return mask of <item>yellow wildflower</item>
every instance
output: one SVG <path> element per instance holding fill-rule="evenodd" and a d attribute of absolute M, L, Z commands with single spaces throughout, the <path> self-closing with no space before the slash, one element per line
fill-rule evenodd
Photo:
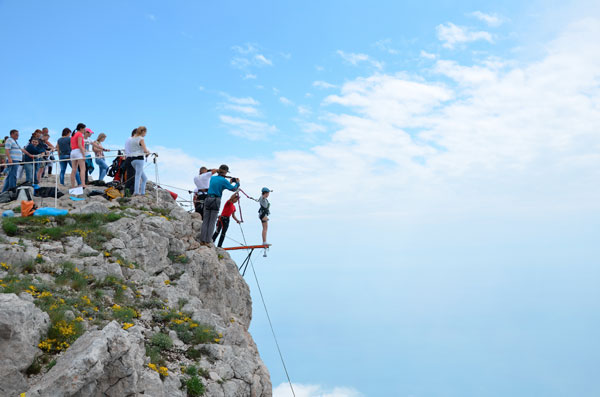
<path fill-rule="evenodd" d="M 124 323 L 122 328 L 126 330 L 132 327 L 133 326 L 135 325 L 132 323 Z"/>
<path fill-rule="evenodd" d="M 8 270 L 10 269 L 10 265 L 7 264 L 3 262 L 1 264 L 0 262 L 0 266 L 5 269 Z"/>
<path fill-rule="evenodd" d="M 219 338 L 215 338 L 214 341 L 215 343 L 219 343 L 220 341 L 220 339 Z"/>
<path fill-rule="evenodd" d="M 190 326 L 190 328 L 194 328 L 199 326 L 199 324 L 195 323 L 191 323 Z"/>
<path fill-rule="evenodd" d="M 104 254 L 105 257 L 110 257 L 111 256 L 110 252 L 105 251 Z"/>
<path fill-rule="evenodd" d="M 94 307 L 93 309 L 96 313 L 97 312 L 99 311 L 98 307 Z"/>
<path fill-rule="evenodd" d="M 112 307 L 113 310 L 119 310 L 121 309 L 120 305 L 116 304 L 115 303 Z"/>
<path fill-rule="evenodd" d="M 122 285 L 122 289 L 125 290 L 127 290 L 127 286 L 126 285 Z"/>
<path fill-rule="evenodd" d="M 74 270 L 76 273 L 79 273 L 80 271 L 76 266 Z"/>
<path fill-rule="evenodd" d="M 159 367 L 158 371 L 160 375 L 165 376 L 169 376 L 168 371 L 169 370 L 165 367 L 161 366 L 162 367 Z"/>
<path fill-rule="evenodd" d="M 155 371 L 157 371 L 157 368 L 155 364 L 151 363 L 150 364 L 149 362 L 148 367 L 151 369 Z"/>
<path fill-rule="evenodd" d="M 84 321 L 82 320 L 84 319 L 80 316 L 79 316 L 75 318 L 75 321 L 80 322 Z"/>
<path fill-rule="evenodd" d="M 165 280 L 164 283 L 166 285 L 170 285 L 170 280 Z"/>

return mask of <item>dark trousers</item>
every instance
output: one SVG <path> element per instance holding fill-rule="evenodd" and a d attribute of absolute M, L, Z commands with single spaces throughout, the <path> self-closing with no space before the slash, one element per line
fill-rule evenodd
<path fill-rule="evenodd" d="M 123 168 L 125 172 L 124 178 L 121 179 L 124 184 L 125 189 L 129 190 L 130 194 L 133 194 L 134 190 L 135 180 L 135 170 L 131 163 L 132 159 L 131 157 L 127 157 L 124 163 Z"/>
<path fill-rule="evenodd" d="M 219 212 L 221 199 L 220 197 L 207 197 L 205 203 L 203 221 L 200 234 L 200 241 L 206 243 L 212 242 L 212 236 L 214 232 Z"/>
<path fill-rule="evenodd" d="M 198 192 L 194 197 L 194 204 L 195 212 L 199 213 L 203 218 L 204 208 L 204 204 L 206 197 L 207 199 L 207 194 L 203 192 Z"/>
<path fill-rule="evenodd" d="M 217 241 L 216 240 L 218 236 L 220 232 L 221 234 L 218 244 L 218 247 L 222 247 L 222 245 L 228 229 L 230 220 L 230 217 L 220 216 L 217 222 L 216 228 L 216 232 L 213 235 L 213 241 Z"/>

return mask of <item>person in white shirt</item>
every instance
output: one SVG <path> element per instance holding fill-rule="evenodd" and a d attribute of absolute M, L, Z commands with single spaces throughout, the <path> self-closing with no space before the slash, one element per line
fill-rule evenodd
<path fill-rule="evenodd" d="M 194 176 L 194 182 L 196 186 L 193 199 L 195 211 L 203 217 L 204 207 L 204 200 L 206 199 L 211 177 L 218 171 L 215 169 L 210 169 L 210 170 L 203 166 L 200 168 L 199 173 L 195 178 Z"/>

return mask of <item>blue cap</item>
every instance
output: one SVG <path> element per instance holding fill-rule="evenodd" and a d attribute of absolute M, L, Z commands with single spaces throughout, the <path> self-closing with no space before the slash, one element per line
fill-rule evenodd
<path fill-rule="evenodd" d="M 273 191 L 266 187 L 263 187 L 261 191 L 262 191 L 262 193 L 268 192 L 272 192 Z"/>

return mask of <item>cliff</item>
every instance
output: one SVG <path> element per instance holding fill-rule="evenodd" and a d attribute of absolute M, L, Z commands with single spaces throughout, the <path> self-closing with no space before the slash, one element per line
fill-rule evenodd
<path fill-rule="evenodd" d="M 89 197 L 84 201 L 72 201 L 65 195 L 60 200 L 60 208 L 69 208 L 69 215 L 61 217 L 4 218 L 0 238 L 0 396 L 94 396 L 272 396 L 269 374 L 248 331 L 252 315 L 252 306 L 249 288 L 226 251 L 200 246 L 194 238 L 200 229 L 201 219 L 178 206 L 166 191 L 158 188 L 160 200 L 157 206 L 154 188 L 149 184 L 149 196 L 109 202 L 101 197 Z M 13 209 L 20 204 L 14 202 L 0 205 L 0 210 Z M 53 205 L 53 199 L 45 199 L 45 205 Z"/>

